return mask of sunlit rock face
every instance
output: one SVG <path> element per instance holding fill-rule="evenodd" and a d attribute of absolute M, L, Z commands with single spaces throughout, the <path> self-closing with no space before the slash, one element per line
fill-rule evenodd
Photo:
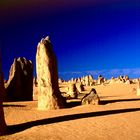
<path fill-rule="evenodd" d="M 76 99 L 78 95 L 75 83 L 69 83 L 68 90 L 67 94 L 71 97 L 69 98 L 75 98 Z"/>
<path fill-rule="evenodd" d="M 138 79 L 137 88 L 137 94 L 136 92 L 137 96 L 140 96 L 140 79 Z"/>
<path fill-rule="evenodd" d="M 99 84 L 99 85 L 104 83 L 104 79 L 100 74 L 98 77 L 97 84 Z"/>
<path fill-rule="evenodd" d="M 89 77 L 90 76 L 86 76 L 85 79 L 85 84 L 86 86 L 90 86 Z"/>
<path fill-rule="evenodd" d="M 99 97 L 95 89 L 91 89 L 90 93 L 86 95 L 82 98 L 81 103 L 82 105 L 86 105 L 90 104 L 95 105 L 99 105 L 100 101 Z"/>
<path fill-rule="evenodd" d="M 35 76 L 33 79 L 33 100 L 38 100 L 38 85 L 37 78 Z"/>
<path fill-rule="evenodd" d="M 5 134 L 6 132 L 6 125 L 4 117 L 3 106 L 2 108 L 3 95 L 5 94 L 4 81 L 2 72 L 1 63 L 1 59 L 0 61 L 0 136 Z"/>
<path fill-rule="evenodd" d="M 36 57 L 36 67 L 38 86 L 38 110 L 49 110 L 63 108 L 64 106 L 64 100 L 59 90 L 58 82 L 58 78 L 57 63 L 55 55 L 53 51 L 51 42 L 50 41 L 48 36 L 44 39 L 43 39 L 38 43 Z"/>
<path fill-rule="evenodd" d="M 80 83 L 82 82 L 77 82 L 76 85 L 76 87 L 79 93 L 80 93 L 85 90 L 84 89 L 84 88 L 82 84 Z"/>
<path fill-rule="evenodd" d="M 6 100 L 11 101 L 18 101 L 23 100 L 21 101 L 28 100 L 32 100 L 33 88 L 33 66 L 31 61 L 24 58 L 20 58 L 16 59 L 15 57 L 13 64 L 11 66 L 9 74 L 9 78 L 6 84 L 5 83 L 6 93 Z"/>

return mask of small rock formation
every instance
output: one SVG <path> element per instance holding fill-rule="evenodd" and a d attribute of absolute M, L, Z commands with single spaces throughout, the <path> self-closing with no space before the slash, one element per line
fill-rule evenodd
<path fill-rule="evenodd" d="M 4 113 L 2 104 L 3 98 L 4 93 L 5 95 L 4 81 L 3 77 L 1 63 L 1 59 L 0 62 L 0 136 L 5 134 L 6 132 L 6 125 L 4 117 Z"/>
<path fill-rule="evenodd" d="M 87 76 L 89 77 L 89 81 L 92 81 L 93 79 L 92 75 Z"/>
<path fill-rule="evenodd" d="M 85 86 L 90 86 L 89 77 L 90 76 L 86 76 L 85 79 Z"/>
<path fill-rule="evenodd" d="M 64 99 L 61 94 L 59 90 L 58 82 L 58 78 L 57 63 L 55 55 L 53 52 L 52 44 L 51 43 L 48 36 L 44 39 L 44 38 L 38 43 L 36 57 L 36 67 L 38 86 L 38 110 L 49 110 L 63 108 L 65 103 Z"/>
<path fill-rule="evenodd" d="M 82 105 L 86 105 L 90 104 L 95 105 L 99 105 L 100 100 L 95 89 L 91 89 L 90 93 L 86 95 L 82 98 L 81 103 Z"/>
<path fill-rule="evenodd" d="M 112 84 L 116 83 L 116 81 L 114 77 L 111 77 L 111 79 L 109 81 L 110 84 Z"/>
<path fill-rule="evenodd" d="M 33 100 L 38 100 L 38 83 L 36 77 L 34 77 L 33 80 Z"/>
<path fill-rule="evenodd" d="M 59 84 L 61 84 L 65 81 L 59 78 L 58 81 Z"/>
<path fill-rule="evenodd" d="M 138 78 L 134 79 L 132 79 L 132 83 L 137 84 L 138 82 Z"/>
<path fill-rule="evenodd" d="M 121 84 L 125 82 L 124 77 L 120 75 L 117 79 L 117 81 L 116 82 Z"/>
<path fill-rule="evenodd" d="M 95 84 L 94 80 L 92 76 L 93 75 L 89 75 L 89 85 L 92 86 Z"/>
<path fill-rule="evenodd" d="M 76 79 L 72 78 L 71 77 L 70 83 L 72 83 L 76 82 Z"/>
<path fill-rule="evenodd" d="M 70 85 L 69 83 L 68 90 L 67 94 L 69 94 L 70 98 L 75 98 L 73 99 L 77 98 L 78 94 L 77 93 L 76 85 L 73 83 L 71 83 Z"/>
<path fill-rule="evenodd" d="M 138 79 L 138 83 L 137 92 L 137 96 L 140 96 L 140 79 Z"/>
<path fill-rule="evenodd" d="M 9 78 L 6 84 L 5 83 L 6 93 L 6 100 L 11 101 L 18 101 L 22 100 L 23 101 L 28 100 L 32 100 L 33 88 L 33 66 L 31 61 L 24 58 L 19 58 L 17 59 L 15 58 L 13 63 L 10 69 L 9 76 Z"/>
<path fill-rule="evenodd" d="M 78 78 L 77 81 L 79 84 L 81 82 L 81 78 Z"/>
<path fill-rule="evenodd" d="M 129 80 L 129 76 L 127 75 L 124 76 L 124 81 L 127 82 L 125 81 Z"/>
<path fill-rule="evenodd" d="M 85 85 L 85 78 L 83 77 L 82 76 L 81 81 L 82 85 Z"/>
<path fill-rule="evenodd" d="M 126 80 L 125 83 L 126 84 L 131 84 L 131 81 L 130 80 Z"/>
<path fill-rule="evenodd" d="M 99 75 L 98 77 L 97 84 L 99 84 L 99 85 L 104 83 L 104 77 L 103 79 L 102 75 Z"/>
<path fill-rule="evenodd" d="M 125 75 L 124 78 L 125 83 L 127 84 L 131 84 L 132 82 L 129 78 L 129 76 L 127 75 Z"/>
<path fill-rule="evenodd" d="M 77 82 L 79 83 L 76 83 L 76 87 L 79 93 L 80 93 L 85 90 L 84 89 L 84 88 L 81 82 Z"/>

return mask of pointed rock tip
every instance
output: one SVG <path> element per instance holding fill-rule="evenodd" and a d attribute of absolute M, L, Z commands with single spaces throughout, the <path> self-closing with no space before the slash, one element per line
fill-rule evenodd
<path fill-rule="evenodd" d="M 46 44 L 45 43 L 46 41 L 50 43 L 51 43 L 50 38 L 49 36 L 46 36 L 46 38 L 42 38 L 40 42 L 37 44 L 40 45 L 40 43 Z"/>
<path fill-rule="evenodd" d="M 50 42 L 50 37 L 48 36 L 46 36 L 45 40 Z"/>
<path fill-rule="evenodd" d="M 18 56 L 17 61 L 23 61 L 21 60 L 27 61 L 25 57 L 19 57 Z"/>

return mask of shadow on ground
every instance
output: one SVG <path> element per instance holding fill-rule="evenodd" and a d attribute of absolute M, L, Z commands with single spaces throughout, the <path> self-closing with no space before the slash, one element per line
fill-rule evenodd
<path fill-rule="evenodd" d="M 115 100 L 117 99 L 113 100 L 101 100 L 100 103 L 102 105 L 104 105 L 109 103 L 122 102 L 135 101 L 140 101 L 140 99 L 136 98 L 137 99 L 119 99 Z"/>
<path fill-rule="evenodd" d="M 78 106 L 82 105 L 81 104 L 81 100 L 76 100 L 78 101 L 73 101 L 66 103 L 66 108 L 70 108 Z"/>
<path fill-rule="evenodd" d="M 19 105 L 7 104 L 3 104 L 3 107 L 26 107 L 26 105 Z"/>
<path fill-rule="evenodd" d="M 101 105 L 105 105 L 111 103 L 122 102 L 126 102 L 130 101 L 128 102 L 133 101 L 140 101 L 140 98 L 128 99 L 119 99 L 109 100 L 111 99 L 107 100 L 108 99 L 104 100 L 104 98 L 107 98 L 112 96 L 103 96 L 105 97 L 100 97 L 100 99 L 101 99 L 99 104 Z M 81 99 L 80 99 L 76 101 L 72 101 L 72 100 L 66 104 L 66 108 L 70 108 L 78 106 L 82 105 L 81 104 Z M 113 97 L 114 97 L 113 95 L 112 98 Z"/>
<path fill-rule="evenodd" d="M 61 116 L 56 117 L 52 118 L 50 118 L 39 120 L 28 122 L 20 124 L 15 125 L 7 126 L 7 135 L 12 134 L 23 131 L 29 128 L 36 126 L 50 124 L 57 123 L 61 122 L 74 120 L 79 119 L 86 118 L 95 117 L 102 116 L 113 115 L 118 114 L 131 112 L 140 111 L 140 108 L 130 108 L 128 109 L 112 110 L 104 111 L 94 112 L 86 113 L 76 114 Z"/>

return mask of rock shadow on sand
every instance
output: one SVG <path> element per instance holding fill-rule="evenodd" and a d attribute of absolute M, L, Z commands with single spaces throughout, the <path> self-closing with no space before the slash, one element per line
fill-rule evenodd
<path fill-rule="evenodd" d="M 39 120 L 28 122 L 20 124 L 7 126 L 7 135 L 13 134 L 19 132 L 23 131 L 27 129 L 35 126 L 44 125 L 56 123 L 68 121 L 80 119 L 94 117 L 104 116 L 111 115 L 120 114 L 124 113 L 133 112 L 140 111 L 140 108 L 130 108 L 126 109 L 112 110 L 103 111 L 95 112 L 86 113 L 76 114 L 61 116 L 56 117 L 52 118 L 50 118 Z"/>
<path fill-rule="evenodd" d="M 26 105 L 20 105 L 8 104 L 3 104 L 3 107 L 26 107 Z"/>
<path fill-rule="evenodd" d="M 134 99 L 122 99 L 108 100 L 102 100 L 100 101 L 100 105 L 105 105 L 110 103 L 123 102 L 137 101 L 140 101 L 140 99 L 136 98 Z"/>

